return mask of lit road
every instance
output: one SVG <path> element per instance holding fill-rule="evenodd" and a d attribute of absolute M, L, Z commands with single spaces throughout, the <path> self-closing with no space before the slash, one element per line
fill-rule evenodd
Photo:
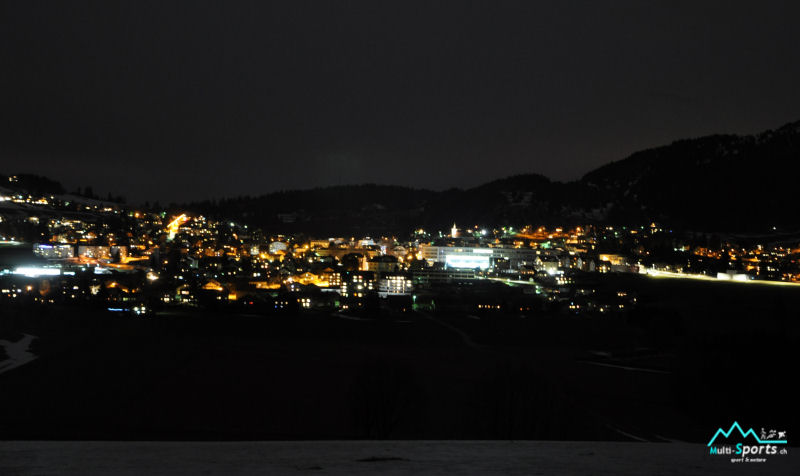
<path fill-rule="evenodd" d="M 782 286 L 800 286 L 800 283 L 793 282 L 779 281 L 755 280 L 733 280 L 719 279 L 715 277 L 697 274 L 689 274 L 648 269 L 646 272 L 647 277 L 656 278 L 687 279 L 715 282 L 726 283 L 752 284 Z"/>

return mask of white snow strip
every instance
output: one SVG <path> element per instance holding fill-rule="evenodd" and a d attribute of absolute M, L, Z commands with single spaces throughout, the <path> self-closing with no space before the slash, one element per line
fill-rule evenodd
<path fill-rule="evenodd" d="M 662 370 L 642 368 L 625 366 L 621 365 L 611 364 L 598 362 L 588 361 L 580 361 L 580 362 L 591 365 L 603 366 L 605 367 L 616 368 L 629 371 L 635 371 L 652 373 L 665 374 L 669 374 L 672 372 Z"/>
<path fill-rule="evenodd" d="M 344 319 L 358 321 L 372 321 L 372 319 L 360 318 L 355 316 L 351 316 L 340 313 L 333 314 L 337 317 Z"/>
<path fill-rule="evenodd" d="M 618 428 L 608 425 L 607 425 L 610 429 L 628 438 L 641 442 L 648 442 L 648 440 L 629 433 L 622 430 Z"/>

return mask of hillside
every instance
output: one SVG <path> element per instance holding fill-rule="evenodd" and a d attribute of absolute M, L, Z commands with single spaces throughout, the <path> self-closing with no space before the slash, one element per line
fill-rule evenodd
<path fill-rule="evenodd" d="M 261 197 L 188 205 L 204 213 L 232 216 L 276 230 L 344 233 L 348 231 L 401 232 L 417 226 L 445 229 L 454 222 L 465 225 L 573 224 L 588 223 L 628 224 L 656 221 L 678 228 L 711 231 L 765 231 L 773 228 L 794 230 L 800 227 L 795 216 L 786 209 L 794 202 L 800 170 L 800 121 L 754 135 L 717 135 L 676 141 L 668 145 L 638 152 L 589 172 L 579 180 L 567 183 L 555 182 L 536 174 L 520 175 L 497 180 L 469 189 L 453 189 L 440 192 L 376 185 L 346 186 L 268 194 Z"/>
<path fill-rule="evenodd" d="M 466 227 L 475 224 L 491 226 L 530 224 L 561 225 L 592 223 L 627 224 L 658 221 L 676 228 L 710 231 L 750 232 L 776 229 L 797 230 L 800 225 L 791 210 L 797 195 L 797 180 L 800 175 L 800 125 L 799 121 L 755 135 L 716 135 L 676 141 L 671 144 L 638 152 L 589 172 L 579 180 L 563 183 L 536 174 L 518 175 L 497 180 L 469 189 L 452 189 L 440 192 L 406 187 L 369 184 L 274 192 L 256 197 L 243 197 L 175 205 L 174 211 L 190 211 L 215 217 L 246 222 L 270 232 L 333 234 L 354 234 L 403 233 L 420 226 L 445 230 L 454 222 Z M 15 190 L 27 189 L 34 193 L 64 193 L 61 184 L 42 177 L 22 176 L 13 184 L 1 175 L 5 187 Z"/>
<path fill-rule="evenodd" d="M 696 229 L 735 230 L 759 230 L 773 227 L 795 229 L 799 226 L 796 217 L 789 209 L 797 198 L 797 181 L 800 171 L 800 122 L 794 122 L 776 130 L 748 136 L 720 135 L 678 141 L 666 146 L 635 153 L 626 159 L 603 166 L 585 175 L 579 183 L 611 202 L 622 217 L 654 219 Z"/>

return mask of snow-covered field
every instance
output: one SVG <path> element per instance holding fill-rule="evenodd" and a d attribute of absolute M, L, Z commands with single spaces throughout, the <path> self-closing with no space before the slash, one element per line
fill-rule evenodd
<path fill-rule="evenodd" d="M 382 441 L 270 442 L 22 442 L 0 441 L 0 475 L 39 475 L 56 474 L 79 475 L 146 475 L 257 474 L 270 475 L 295 474 L 350 475 L 373 474 L 389 475 L 408 474 L 458 475 L 465 474 L 542 475 L 556 474 L 579 475 L 724 475 L 735 474 L 780 475 L 798 474 L 798 460 L 793 454 L 770 457 L 766 463 L 733 464 L 723 456 L 708 456 L 705 445 L 675 443 L 562 442 L 444 441 Z"/>
<path fill-rule="evenodd" d="M 28 350 L 31 343 L 36 337 L 28 334 L 24 334 L 22 339 L 15 342 L 11 342 L 6 340 L 0 340 L 0 346 L 4 347 L 9 358 L 0 362 L 0 374 L 30 362 L 37 356 Z"/>

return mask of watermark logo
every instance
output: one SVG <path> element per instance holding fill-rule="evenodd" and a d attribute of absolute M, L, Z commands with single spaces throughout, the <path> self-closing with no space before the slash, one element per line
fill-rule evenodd
<path fill-rule="evenodd" d="M 766 462 L 768 456 L 788 454 L 788 447 L 787 432 L 773 429 L 766 430 L 763 426 L 758 434 L 752 427 L 746 431 L 735 421 L 728 430 L 718 429 L 707 445 L 710 455 L 715 455 L 729 457 L 732 463 L 759 463 Z"/>

